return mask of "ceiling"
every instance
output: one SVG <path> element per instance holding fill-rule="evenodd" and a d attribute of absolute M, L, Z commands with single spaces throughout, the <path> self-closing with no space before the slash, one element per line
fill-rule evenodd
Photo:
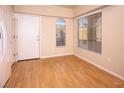
<path fill-rule="evenodd" d="M 74 9 L 75 8 L 80 5 L 58 5 L 62 7 Z"/>

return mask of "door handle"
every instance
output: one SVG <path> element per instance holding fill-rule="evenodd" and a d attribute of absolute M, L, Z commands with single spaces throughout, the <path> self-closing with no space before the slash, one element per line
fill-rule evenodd
<path fill-rule="evenodd" d="M 41 40 L 40 39 L 38 35 L 37 37 L 37 41 Z"/>

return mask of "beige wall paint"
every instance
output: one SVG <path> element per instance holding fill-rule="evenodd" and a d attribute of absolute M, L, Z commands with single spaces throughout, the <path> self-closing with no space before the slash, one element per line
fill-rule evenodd
<path fill-rule="evenodd" d="M 82 49 L 77 47 L 77 34 L 76 19 L 75 22 L 74 21 L 75 25 L 74 33 L 76 33 L 74 37 L 75 38 L 74 45 L 75 43 L 74 49 L 74 53 L 75 53 L 83 58 L 84 58 L 91 61 L 95 64 L 100 66 L 123 77 L 124 77 L 124 56 L 123 58 L 124 50 L 124 42 L 122 46 L 122 42 L 124 41 L 124 37 L 121 33 L 124 35 L 123 29 L 124 27 L 122 23 L 124 23 L 124 18 L 122 18 L 122 16 L 124 17 L 124 6 L 112 6 L 102 9 L 102 54 L 100 55 L 96 53 Z M 81 11 L 80 8 L 78 8 L 74 11 Z M 121 50 L 121 49 L 123 50 L 123 55 Z M 87 7 L 89 7 L 88 5 Z"/>
<path fill-rule="evenodd" d="M 74 10 L 74 16 L 78 16 L 79 15 L 87 12 L 95 9 L 102 6 L 103 5 L 81 5 L 83 6 L 76 7 Z"/>
<path fill-rule="evenodd" d="M 41 32 L 40 30 L 41 34 L 40 51 L 41 58 L 44 57 L 52 56 L 57 55 L 72 53 L 73 51 L 73 18 L 72 20 L 73 14 L 73 10 L 71 9 L 61 7 L 57 6 L 15 6 L 15 12 L 24 13 L 38 14 L 43 15 L 48 15 L 46 16 L 41 16 Z M 56 47 L 56 21 L 60 16 L 62 19 L 63 17 L 66 23 L 66 46 L 64 47 L 59 47 L 61 48 Z M 51 16 L 53 16 L 55 17 L 49 17 Z M 58 16 L 59 17 L 56 17 L 54 16 Z M 67 17 L 69 18 L 64 18 L 66 17 Z"/>
<path fill-rule="evenodd" d="M 41 53 L 42 57 L 56 55 L 70 53 L 72 53 L 73 47 L 73 39 L 72 41 L 73 37 L 73 20 L 71 19 L 64 19 L 66 23 L 66 46 L 64 47 L 56 47 L 56 22 L 57 18 L 53 17 L 44 17 L 43 15 L 42 20 L 42 27 L 41 36 L 42 34 L 41 39 Z"/>
<path fill-rule="evenodd" d="M 83 13 L 85 13 L 96 8 L 100 7 L 102 5 L 94 5 L 96 6 L 90 5 L 92 6 L 88 5 L 86 6 L 81 6 L 77 7 L 74 11 L 74 15 L 73 14 L 73 10 L 56 6 L 46 6 L 48 7 L 42 6 L 15 6 L 15 12 L 26 13 L 36 14 L 43 15 L 48 15 L 46 16 L 42 16 L 41 25 L 42 30 L 41 31 L 41 57 L 51 56 L 56 55 L 74 52 L 75 53 L 83 58 L 87 59 L 91 61 L 95 64 L 100 66 L 116 74 L 124 77 L 124 56 L 123 58 L 124 52 L 124 29 L 124 25 L 123 27 L 124 21 L 124 17 L 123 9 L 124 11 L 124 6 L 112 6 L 102 9 L 102 33 L 103 37 L 102 48 L 102 55 L 82 49 L 78 48 L 77 45 L 77 23 L 75 19 L 73 25 L 73 19 L 67 19 L 70 18 L 71 18 L 74 16 L 77 16 Z M 66 22 L 67 28 L 66 33 L 66 47 L 58 48 L 55 45 L 56 27 L 55 22 L 58 17 L 49 17 L 47 16 L 52 16 L 69 17 L 67 18 L 64 18 Z"/>
<path fill-rule="evenodd" d="M 121 68 L 124 68 L 124 6 L 121 6 L 121 11 L 120 9 L 121 13 L 121 21 L 122 19 L 121 26 L 122 27 L 121 34 L 121 42 L 120 40 L 121 44 Z M 124 72 L 124 69 L 122 69 L 123 70 Z"/>
<path fill-rule="evenodd" d="M 24 13 L 36 14 L 50 16 L 54 16 L 65 17 L 72 18 L 73 16 L 73 9 L 66 8 L 58 6 L 52 5 L 54 6 L 50 5 L 16 5 L 15 8 L 15 12 Z"/>
<path fill-rule="evenodd" d="M 10 35 L 9 40 L 10 40 L 9 43 L 11 46 L 10 45 L 11 50 L 10 48 L 11 52 L 11 55 L 10 53 L 11 57 L 11 59 L 10 57 L 12 64 L 15 62 L 15 57 L 14 56 L 16 49 L 14 36 L 15 34 L 15 25 L 14 21 L 15 23 L 14 14 L 14 6 L 10 5 L 12 6 L 6 6 L 7 16 L 5 19 L 7 25 L 7 29 L 9 32 L 9 37 Z"/>

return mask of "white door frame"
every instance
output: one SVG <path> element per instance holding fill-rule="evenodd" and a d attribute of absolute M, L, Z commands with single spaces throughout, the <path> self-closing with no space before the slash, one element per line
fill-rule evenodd
<path fill-rule="evenodd" d="M 41 43 L 42 29 L 42 22 L 41 24 L 42 20 L 42 16 L 34 14 L 20 13 L 15 13 L 14 16 L 15 20 L 15 24 L 16 24 L 17 20 L 17 16 L 22 15 L 36 16 L 40 17 L 39 18 L 39 58 L 41 58 L 41 47 L 42 49 Z M 16 44 L 15 43 L 16 47 L 15 53 L 16 51 L 15 56 L 16 61 L 18 61 L 18 53 L 17 46 L 18 48 L 17 41 L 17 37 L 18 39 L 17 33 L 16 29 L 17 31 L 17 29 L 15 25 L 15 38 Z"/>
<path fill-rule="evenodd" d="M 0 62 L 4 62 L 3 61 L 5 54 L 7 41 L 7 35 L 6 28 L 3 22 L 1 21 L 0 20 L 0 24 L 2 31 L 0 34 L 2 36 L 0 38 L 2 39 L 3 36 L 3 41 L 0 41 L 4 44 L 1 46 L 4 46 L 0 48 L 4 51 L 0 51 L 2 52 L 0 58 Z"/>

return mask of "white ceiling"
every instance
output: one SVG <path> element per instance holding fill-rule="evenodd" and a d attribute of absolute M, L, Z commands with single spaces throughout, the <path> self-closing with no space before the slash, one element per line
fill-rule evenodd
<path fill-rule="evenodd" d="M 80 5 L 58 5 L 62 7 L 74 9 L 75 8 Z"/>

